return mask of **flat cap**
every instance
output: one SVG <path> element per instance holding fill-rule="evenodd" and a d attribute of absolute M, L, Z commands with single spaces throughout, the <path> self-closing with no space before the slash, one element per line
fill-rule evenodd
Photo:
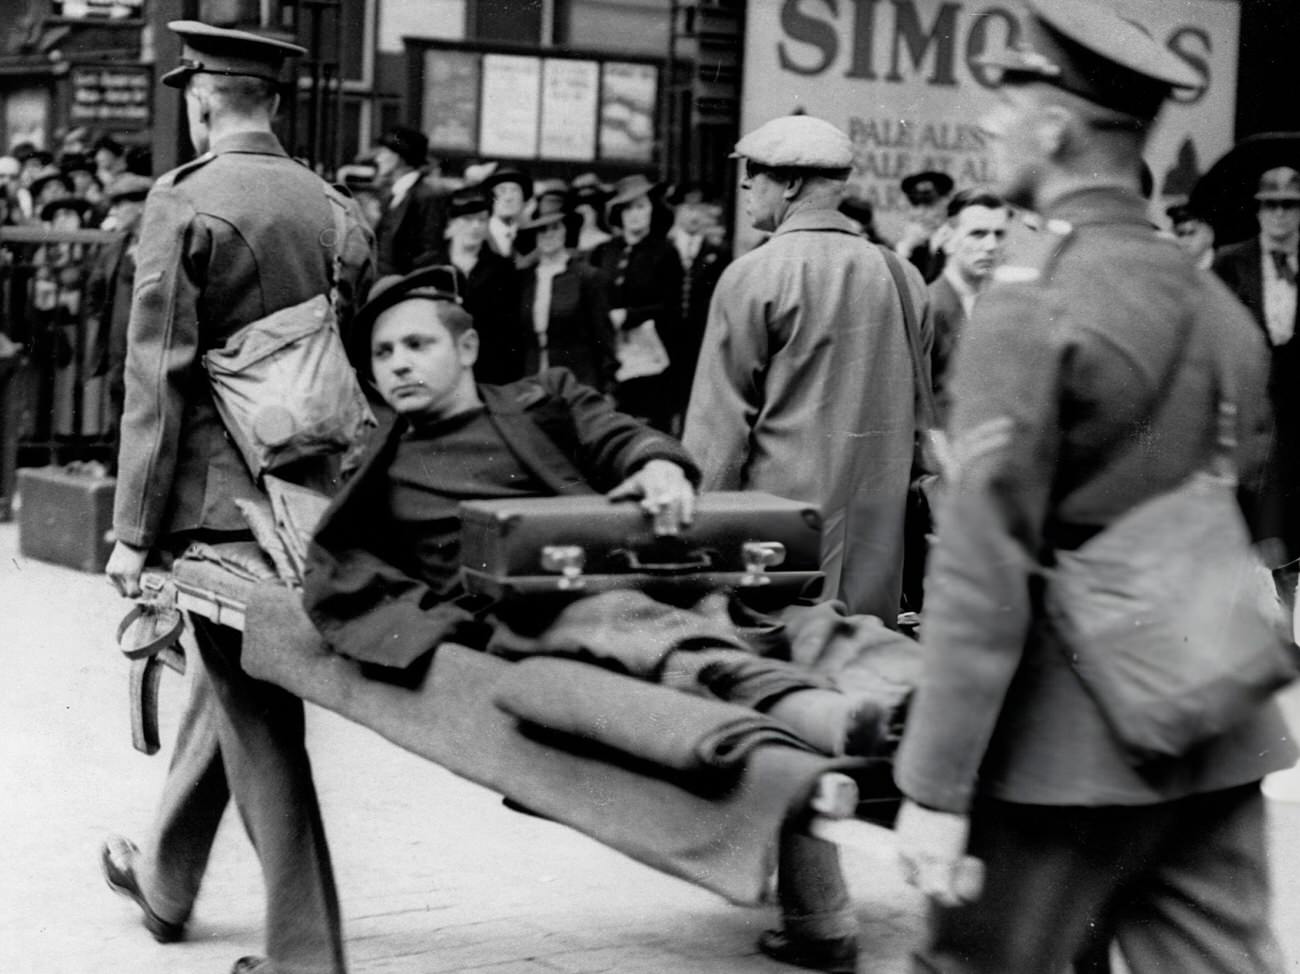
<path fill-rule="evenodd" d="M 179 65 L 161 77 L 162 84 L 176 88 L 182 88 L 190 76 L 196 73 L 256 77 L 278 85 L 284 61 L 291 56 L 300 56 L 306 53 L 306 49 L 290 42 L 245 31 L 216 27 L 192 20 L 170 21 L 167 26 L 181 38 L 183 45 Z"/>
<path fill-rule="evenodd" d="M 853 162 L 853 145 L 847 134 L 826 120 L 807 115 L 788 115 L 771 120 L 744 136 L 736 145 L 731 157 L 748 159 L 766 166 L 841 171 L 851 170 Z"/>
<path fill-rule="evenodd" d="M 1279 200 L 1300 200 L 1300 173 L 1294 167 L 1280 166 L 1265 170 L 1260 177 L 1257 191 L 1254 196 L 1256 201 Z"/>
<path fill-rule="evenodd" d="M 1025 0 L 1024 30 L 1016 47 L 980 58 L 980 64 L 1002 70 L 1002 83 L 1041 82 L 1074 94 L 1092 103 L 1144 120 L 1152 120 L 1173 90 L 1199 87 L 1204 81 L 1194 70 L 1159 43 L 1145 26 L 1127 17 L 1102 0 Z"/>

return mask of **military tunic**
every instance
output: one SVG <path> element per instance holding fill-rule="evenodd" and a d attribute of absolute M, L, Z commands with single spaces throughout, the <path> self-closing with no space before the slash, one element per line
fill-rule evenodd
<path fill-rule="evenodd" d="M 151 546 L 173 534 L 198 530 L 237 531 L 247 526 L 234 501 L 260 495 L 220 420 L 201 363 L 203 353 L 222 345 L 243 325 L 328 290 L 333 259 L 333 218 L 323 182 L 287 156 L 272 133 L 244 132 L 223 139 L 201 158 L 160 178 L 147 199 L 141 228 L 126 365 L 126 384 L 114 526 L 118 538 L 139 547 Z M 372 273 L 369 232 L 354 220 L 348 235 L 341 297 L 346 307 L 362 296 Z"/>
<path fill-rule="evenodd" d="M 1262 707 L 1254 718 L 1181 757 L 1139 766 L 1131 764 L 1075 673 L 1042 611 L 1041 552 L 1101 530 L 1133 505 L 1175 486 L 1209 462 L 1215 448 L 1219 365 L 1235 374 L 1239 420 L 1237 464 L 1249 519 L 1268 434 L 1266 353 L 1257 328 L 1218 280 L 1194 267 L 1172 242 L 1157 240 L 1136 193 L 1097 186 L 1070 194 L 1047 209 L 1046 230 L 1012 253 L 978 306 L 957 353 L 953 421 L 955 471 L 937 519 L 938 542 L 931 555 L 923 629 L 924 671 L 896 764 L 896 781 L 910 800 L 931 808 L 971 815 L 971 851 L 989 866 L 984 897 L 959 911 L 939 911 L 926 969 L 1012 972 L 1062 969 L 1091 930 L 1117 910 L 1118 936 L 1135 969 L 1254 972 L 1271 969 L 1260 778 L 1295 761 L 1296 750 L 1275 703 Z M 1196 916 L 1177 917 L 1191 898 Z"/>

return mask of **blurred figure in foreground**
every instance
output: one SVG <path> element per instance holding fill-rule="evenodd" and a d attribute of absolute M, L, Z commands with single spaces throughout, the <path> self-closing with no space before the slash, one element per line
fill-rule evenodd
<path fill-rule="evenodd" d="M 1152 123 L 1172 89 L 1197 87 L 1200 77 L 1139 27 L 1092 0 L 1035 0 L 1019 46 L 989 61 L 1004 71 L 1000 105 L 985 121 L 1008 201 L 1042 211 L 1045 229 L 1008 254 L 964 337 L 953 388 L 951 468 L 929 569 L 923 633 L 924 669 L 894 773 L 905 801 L 895 828 L 904 868 L 933 905 L 929 935 L 915 962 L 917 971 L 1034 974 L 1063 970 L 1082 951 L 1113 936 L 1131 972 L 1278 972 L 1278 950 L 1269 925 L 1269 884 L 1261 777 L 1294 761 L 1296 753 L 1276 703 L 1257 705 L 1232 727 L 1157 760 L 1142 760 L 1123 744 L 1115 714 L 1071 662 L 1075 646 L 1043 607 L 1060 563 L 1145 501 L 1170 493 L 1230 448 L 1248 507 L 1268 422 L 1261 396 L 1267 363 L 1252 324 L 1226 290 L 1152 230 L 1138 188 L 1138 160 Z M 1220 442 L 1220 404 L 1236 389 L 1235 450 Z M 1186 551 L 1186 559 L 1213 559 L 1216 552 Z"/>

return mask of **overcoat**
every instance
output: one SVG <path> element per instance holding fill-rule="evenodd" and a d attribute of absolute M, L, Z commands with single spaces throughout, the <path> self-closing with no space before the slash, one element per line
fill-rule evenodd
<path fill-rule="evenodd" d="M 932 808 L 965 814 L 974 795 L 1022 804 L 1060 806 L 1149 805 L 1251 782 L 1294 762 L 1297 753 L 1276 705 L 1182 757 L 1137 766 L 1131 763 L 1072 668 L 1067 653 L 1042 609 L 1043 565 L 1053 547 L 1074 547 L 1139 502 L 1172 488 L 1209 463 L 1215 449 L 1217 412 L 1226 374 L 1238 390 L 1238 465 L 1245 515 L 1257 524 L 1255 498 L 1271 423 L 1266 405 L 1267 355 L 1259 330 L 1219 280 L 1193 266 L 1173 242 L 1158 239 L 1135 192 L 1099 186 L 1067 195 L 1046 210 L 1045 231 L 1017 243 L 982 297 L 957 353 L 952 432 L 955 467 L 937 517 L 937 543 L 930 556 L 923 629 L 924 669 L 896 766 L 896 780 L 908 798 Z"/>
<path fill-rule="evenodd" d="M 375 228 L 378 268 L 377 275 L 405 274 L 434 262 L 437 254 L 444 244 L 443 233 L 445 222 L 443 198 L 423 177 L 415 182 L 395 207 L 385 207 Z"/>
<path fill-rule="evenodd" d="M 702 465 L 706 490 L 762 490 L 819 506 L 823 519 L 823 569 L 827 574 L 827 593 L 845 601 L 851 613 L 872 613 L 893 627 L 898 613 L 901 589 L 904 511 L 912 467 L 916 427 L 916 385 L 899 294 L 878 247 L 858 235 L 852 222 L 834 210 L 792 215 L 763 245 L 734 261 L 723 273 L 715 293 L 685 421 L 684 444 Z M 922 323 L 922 342 L 927 358 L 930 340 L 927 291 L 919 273 L 907 265 L 906 279 Z"/>

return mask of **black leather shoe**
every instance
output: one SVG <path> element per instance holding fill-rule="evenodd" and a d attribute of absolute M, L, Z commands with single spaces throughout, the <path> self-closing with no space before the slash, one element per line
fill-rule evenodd
<path fill-rule="evenodd" d="M 119 836 L 111 836 L 103 845 L 101 851 L 101 866 L 107 884 L 113 891 L 130 899 L 140 908 L 143 914 L 143 925 L 158 943 L 173 943 L 184 938 L 185 921 L 176 922 L 167 920 L 156 914 L 146 901 L 140 889 L 133 867 L 134 860 L 139 854 L 138 848 L 129 840 Z"/>
<path fill-rule="evenodd" d="M 858 944 L 856 936 L 852 935 L 837 938 L 821 939 L 794 939 L 781 930 L 769 930 L 760 935 L 757 946 L 761 952 L 773 960 L 794 966 L 827 972 L 827 974 L 856 974 L 857 968 Z"/>
<path fill-rule="evenodd" d="M 255 955 L 250 955 L 239 958 L 231 968 L 231 974 L 272 974 L 273 970 L 267 958 Z"/>

